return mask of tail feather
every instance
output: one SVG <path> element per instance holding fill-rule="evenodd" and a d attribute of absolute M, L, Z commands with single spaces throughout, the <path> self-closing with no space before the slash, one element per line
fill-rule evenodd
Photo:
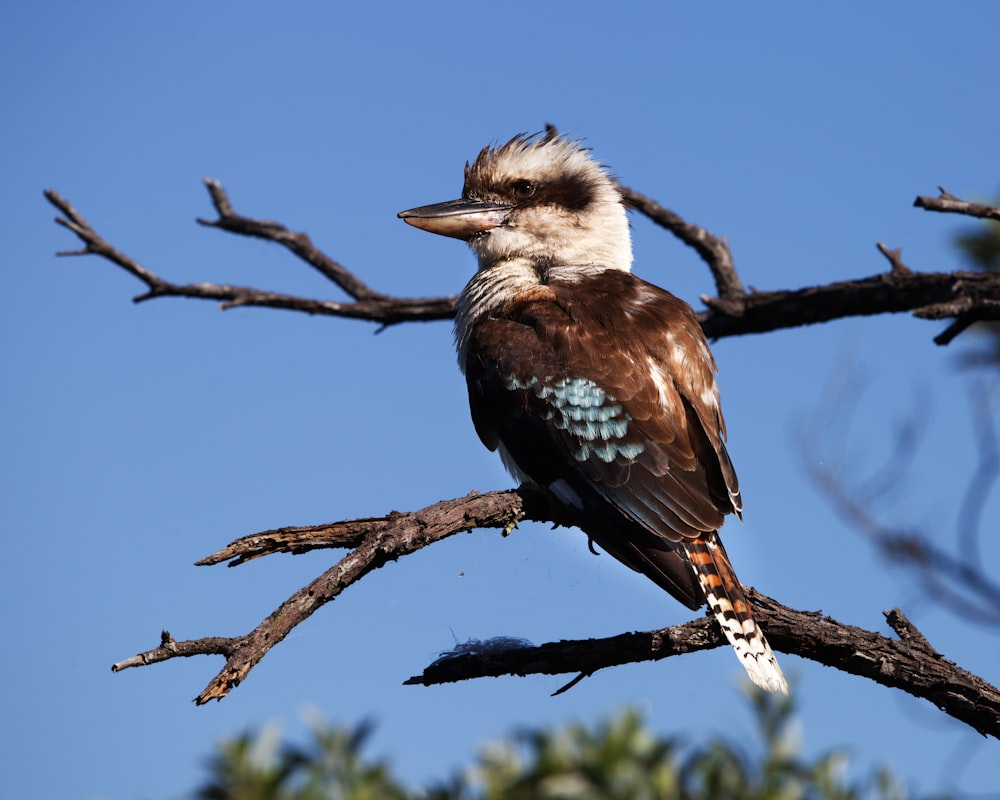
<path fill-rule="evenodd" d="M 683 547 L 706 597 L 709 607 L 754 684 L 767 691 L 788 694 L 787 682 L 765 637 L 753 618 L 751 608 L 721 542 L 713 531 L 701 539 L 684 542 Z"/>

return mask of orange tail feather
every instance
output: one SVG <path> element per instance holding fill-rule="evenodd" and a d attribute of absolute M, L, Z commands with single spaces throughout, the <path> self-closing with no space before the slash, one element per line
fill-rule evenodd
<path fill-rule="evenodd" d="M 767 691 L 788 694 L 787 682 L 763 633 L 754 620 L 751 608 L 721 542 L 713 531 L 701 539 L 684 542 L 684 549 L 707 599 L 709 607 L 754 684 Z"/>

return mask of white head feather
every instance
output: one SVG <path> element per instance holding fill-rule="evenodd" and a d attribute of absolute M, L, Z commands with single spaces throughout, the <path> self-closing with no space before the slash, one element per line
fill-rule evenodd
<path fill-rule="evenodd" d="M 547 269 L 555 267 L 562 279 L 572 279 L 572 275 L 611 269 L 630 270 L 632 262 L 630 232 L 624 204 L 616 182 L 579 142 L 563 139 L 551 129 L 539 137 L 517 136 L 500 147 L 483 149 L 473 164 L 466 166 L 463 198 L 507 203 L 513 206 L 505 224 L 471 239 L 470 245 L 478 257 L 481 270 L 506 262 L 527 260 Z M 517 191 L 526 185 L 532 187 L 528 197 Z"/>

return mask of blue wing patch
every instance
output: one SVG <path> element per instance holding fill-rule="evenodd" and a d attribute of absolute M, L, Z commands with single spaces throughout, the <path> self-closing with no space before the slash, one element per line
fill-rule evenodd
<path fill-rule="evenodd" d="M 579 440 L 579 444 L 572 452 L 574 459 L 581 462 L 588 460 L 592 454 L 603 462 L 612 463 L 618 456 L 630 462 L 645 450 L 642 443 L 620 441 L 626 436 L 632 418 L 617 400 L 588 378 L 564 378 L 549 384 L 542 384 L 536 376 L 524 381 L 510 374 L 504 384 L 509 391 L 531 391 L 548 405 L 542 417 Z"/>

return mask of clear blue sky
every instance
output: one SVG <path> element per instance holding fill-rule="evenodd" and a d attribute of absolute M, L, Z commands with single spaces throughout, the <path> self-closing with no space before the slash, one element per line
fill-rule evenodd
<path fill-rule="evenodd" d="M 277 247 L 197 227 L 193 217 L 212 215 L 202 177 L 221 179 L 239 210 L 299 229 L 378 289 L 405 296 L 458 292 L 474 266 L 461 244 L 414 231 L 395 218 L 397 210 L 457 196 L 463 163 L 486 144 L 551 123 L 587 141 L 624 181 L 730 240 L 744 282 L 762 289 L 795 288 L 884 271 L 876 240 L 900 248 L 914 269 L 958 267 L 949 239 L 965 222 L 912 209 L 913 197 L 942 185 L 958 196 L 987 197 L 999 187 L 1000 118 L 995 82 L 1000 6 L 991 2 L 740 6 L 555 4 L 6 3 L 0 11 L 0 88 L 4 249 L 2 518 L 6 547 L 0 574 L 6 617 L 2 666 L 5 791 L 12 797 L 169 798 L 195 787 L 214 743 L 249 726 L 275 725 L 298 737 L 310 712 L 336 722 L 377 721 L 372 747 L 416 785 L 468 762 L 477 748 L 519 726 L 594 720 L 625 704 L 643 708 L 655 729 L 697 741 L 716 731 L 753 743 L 737 662 L 725 651 L 607 671 L 552 699 L 561 678 L 501 679 L 427 689 L 400 685 L 457 639 L 518 635 L 536 642 L 652 628 L 690 619 L 688 611 L 607 557 L 594 558 L 578 533 L 526 525 L 505 540 L 492 530 L 461 535 L 377 572 L 301 626 L 224 702 L 197 709 L 190 701 L 223 663 L 203 657 L 112 675 L 110 663 L 156 644 L 161 627 L 182 638 L 243 633 L 339 556 L 273 557 L 237 569 L 192 567 L 192 562 L 241 534 L 274 526 L 373 515 L 510 484 L 497 459 L 481 447 L 470 424 L 447 323 L 400 326 L 376 336 L 372 325 L 264 310 L 219 311 L 210 303 L 171 299 L 133 306 L 140 284 L 97 258 L 56 260 L 54 251 L 77 246 L 41 197 L 44 187 L 62 191 L 114 244 L 172 280 L 229 282 L 337 299 L 339 293 Z M 896 315 L 723 341 L 715 345 L 733 454 L 744 488 L 746 522 L 723 531 L 741 577 L 793 607 L 823 610 L 848 623 L 884 631 L 881 610 L 901 605 L 945 655 L 997 683 L 998 639 L 939 610 L 837 518 L 803 474 L 806 461 L 844 461 L 858 480 L 885 460 L 898 423 L 916 408 L 926 419 L 926 437 L 897 493 L 880 507 L 888 519 L 924 528 L 946 545 L 954 540 L 957 502 L 975 467 L 967 379 L 955 368 L 956 352 L 930 342 L 943 325 Z M 849 745 L 856 774 L 888 761 L 916 788 L 997 791 L 999 750 L 928 705 L 853 677 L 784 655 L 800 703 L 802 740 L 809 754 Z M 637 272 L 694 303 L 713 286 L 692 252 L 637 217 Z M 862 376 L 854 408 L 815 414 L 846 372 Z M 814 427 L 827 450 L 804 452 L 795 430 Z"/>

